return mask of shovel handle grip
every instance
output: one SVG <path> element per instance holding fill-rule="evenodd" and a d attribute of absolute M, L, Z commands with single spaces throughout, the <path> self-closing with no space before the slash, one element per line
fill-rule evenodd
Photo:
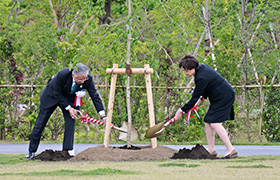
<path fill-rule="evenodd" d="M 80 117 L 81 115 L 83 119 L 86 119 L 86 121 L 91 123 L 92 124 L 97 124 L 95 123 L 105 126 L 106 124 L 102 121 L 100 121 L 93 118 L 89 118 L 89 117 L 83 115 L 83 114 L 80 110 L 76 110 L 80 115 Z M 112 124 L 111 123 L 111 128 L 113 129 L 117 128 Z"/>
<path fill-rule="evenodd" d="M 87 122 L 91 122 L 89 123 L 93 124 L 97 123 L 104 126 L 107 125 L 103 122 L 95 119 L 90 118 L 92 119 L 87 121 Z M 119 131 L 125 133 L 126 133 L 128 132 L 118 127 L 116 127 L 112 124 L 111 123 L 111 128 Z"/>
<path fill-rule="evenodd" d="M 176 121 L 175 117 L 174 117 L 168 121 L 164 124 L 165 127 L 170 124 Z"/>
<path fill-rule="evenodd" d="M 87 121 L 93 124 L 95 124 L 95 123 L 105 126 L 107 125 L 102 121 L 100 121 L 92 118 L 89 120 Z M 111 123 L 111 128 L 114 129 L 116 129 L 116 127 L 112 124 Z"/>
<path fill-rule="evenodd" d="M 175 117 L 174 117 L 168 121 L 164 124 L 165 127 L 172 123 L 176 121 Z M 197 106 L 200 99 L 204 97 L 201 96 L 200 97 L 197 101 L 194 106 L 195 108 Z M 195 112 L 199 118 L 200 118 L 197 112 L 195 110 Z M 190 109 L 190 111 L 191 111 L 191 110 Z"/>
<path fill-rule="evenodd" d="M 156 132 L 154 133 L 157 134 L 158 134 L 162 132 L 162 130 L 163 132 L 165 128 L 170 124 L 171 124 L 171 123 L 176 121 L 175 117 L 174 117 L 168 121 L 164 124 L 163 128 Z"/>
<path fill-rule="evenodd" d="M 76 110 L 79 114 L 81 117 L 77 119 L 80 119 L 82 123 L 87 122 L 88 122 L 93 125 L 93 124 L 97 124 L 95 123 L 105 126 L 106 124 L 102 121 L 100 121 L 93 118 L 88 117 L 88 115 L 84 113 L 83 114 L 80 110 Z M 128 133 L 127 131 L 118 127 L 115 127 L 112 123 L 110 127 L 111 127 L 111 128 L 119 131 L 124 133 Z"/>

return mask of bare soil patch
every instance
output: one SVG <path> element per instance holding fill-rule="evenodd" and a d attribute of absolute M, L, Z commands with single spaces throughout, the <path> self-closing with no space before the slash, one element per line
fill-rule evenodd
<path fill-rule="evenodd" d="M 81 152 L 74 157 L 70 156 L 67 151 L 59 151 L 47 150 L 36 156 L 32 159 L 38 159 L 44 161 L 67 161 L 65 160 L 72 161 L 136 161 L 157 160 L 180 159 L 216 159 L 211 155 L 210 155 L 206 149 L 201 145 L 198 144 L 190 150 L 185 148 L 179 150 L 179 152 L 171 148 L 164 146 L 159 145 L 157 148 L 153 148 L 150 146 L 142 146 L 138 147 L 136 146 L 132 146 L 128 149 L 126 145 L 119 147 L 110 147 L 106 148 L 102 145 L 94 147 L 89 148 Z"/>
<path fill-rule="evenodd" d="M 157 148 L 153 148 L 150 146 L 143 146 L 139 147 L 136 149 L 127 149 L 120 147 L 112 147 L 104 148 L 104 146 L 99 146 L 95 147 L 89 148 L 82 152 L 78 154 L 74 157 L 69 160 L 72 161 L 133 161 L 154 160 L 159 160 L 170 159 L 171 156 L 177 151 L 171 148 L 170 148 L 163 146 L 158 146 Z"/>

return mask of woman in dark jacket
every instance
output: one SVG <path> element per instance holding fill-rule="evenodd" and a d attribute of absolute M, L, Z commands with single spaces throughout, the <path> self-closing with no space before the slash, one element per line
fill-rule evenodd
<path fill-rule="evenodd" d="M 190 77 L 193 76 L 195 77 L 195 88 L 193 92 L 192 97 L 189 102 L 177 111 L 175 116 L 176 120 L 180 119 L 183 113 L 187 113 L 195 104 L 198 101 L 199 104 L 203 104 L 205 99 L 209 97 L 210 105 L 207 113 L 204 118 L 205 125 L 206 129 L 206 134 L 208 145 L 208 150 L 211 155 L 217 156 L 215 149 L 215 131 L 224 143 L 226 147 L 227 151 L 223 158 L 234 158 L 238 156 L 237 152 L 232 145 L 225 129 L 222 125 L 223 122 L 227 120 L 234 120 L 233 104 L 235 100 L 235 91 L 227 81 L 219 74 L 215 70 L 208 66 L 204 64 L 199 64 L 196 58 L 190 55 L 186 55 L 180 60 L 179 65 L 184 74 Z"/>

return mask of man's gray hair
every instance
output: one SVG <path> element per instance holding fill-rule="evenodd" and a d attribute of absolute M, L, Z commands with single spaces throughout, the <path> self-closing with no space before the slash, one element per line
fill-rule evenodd
<path fill-rule="evenodd" d="M 78 74 L 80 74 L 84 76 L 88 75 L 88 67 L 81 63 L 77 63 L 75 67 L 74 68 L 73 72 L 72 73 L 76 78 Z"/>

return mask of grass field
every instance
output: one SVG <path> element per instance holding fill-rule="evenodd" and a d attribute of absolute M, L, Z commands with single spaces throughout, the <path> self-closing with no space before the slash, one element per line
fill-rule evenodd
<path fill-rule="evenodd" d="M 147 180 L 151 179 L 156 180 L 164 179 L 162 180 L 199 179 L 250 179 L 267 179 L 280 179 L 280 156 L 242 156 L 235 159 L 227 160 L 191 160 L 187 159 L 183 160 L 146 161 L 126 162 L 89 162 L 85 161 L 79 162 L 48 162 L 27 160 L 24 158 L 25 154 L 0 154 L 0 179 L 6 180 L 15 179 L 25 180 L 26 179 L 39 180 L 49 179 L 47 180 L 64 179 L 70 180 L 87 179 L 95 179 L 106 180 L 110 179 L 125 180 L 136 180 L 140 179 Z"/>

